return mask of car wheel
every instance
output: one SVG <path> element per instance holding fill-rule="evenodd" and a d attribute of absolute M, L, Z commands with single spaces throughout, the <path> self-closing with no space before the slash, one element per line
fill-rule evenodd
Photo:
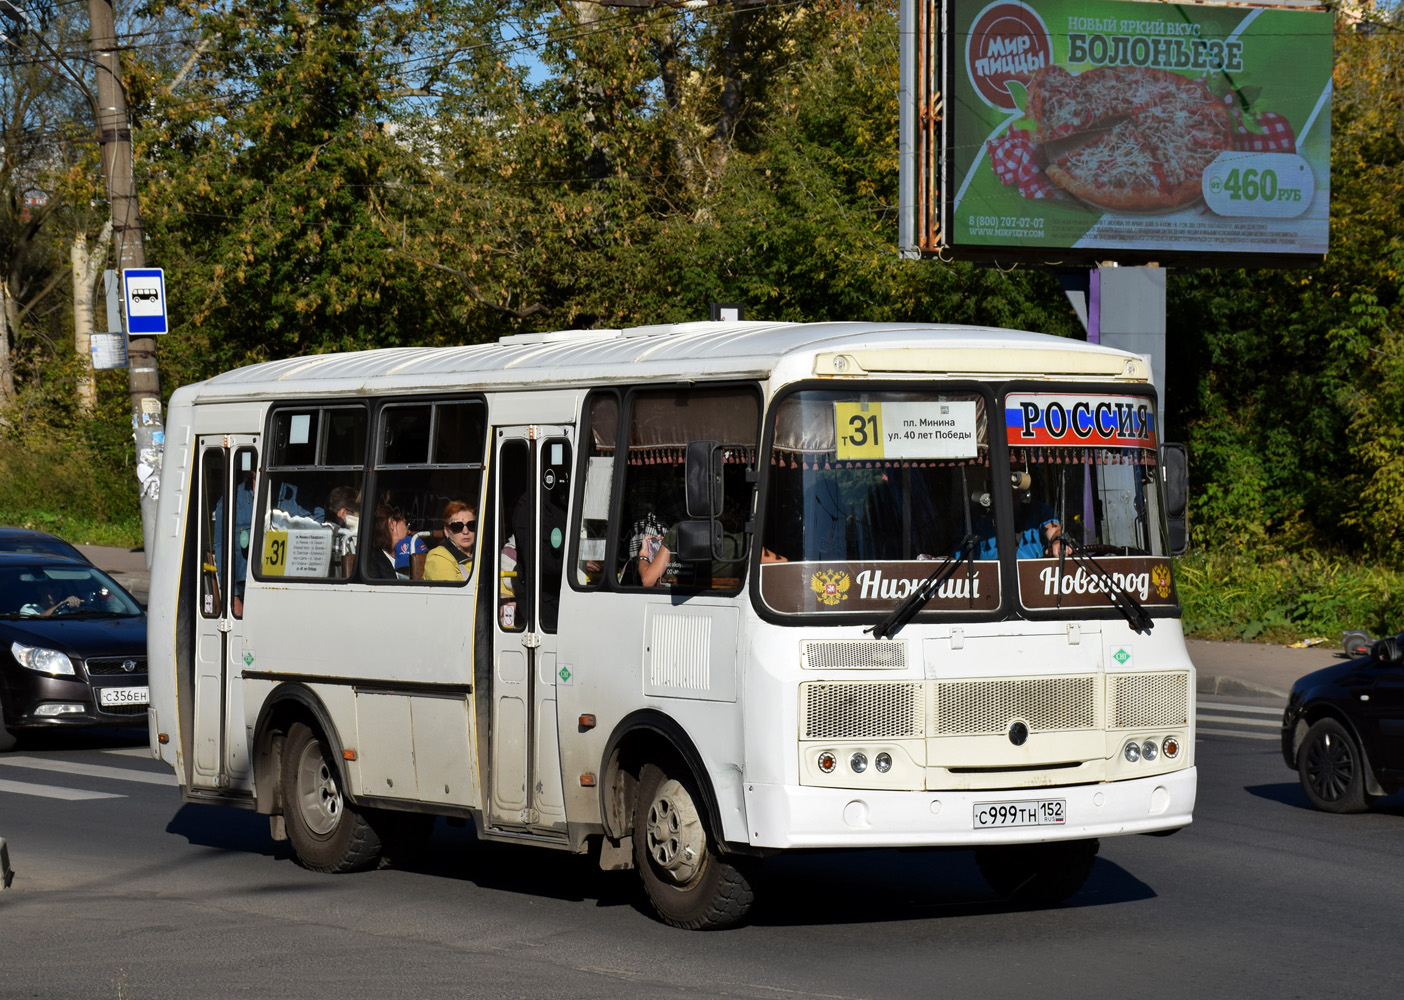
<path fill-rule="evenodd" d="M 17 742 L 17 738 L 14 733 L 7 729 L 4 723 L 4 710 L 3 701 L 0 701 L 0 752 L 5 752 L 13 749 Z"/>
<path fill-rule="evenodd" d="M 302 723 L 293 723 L 283 747 L 281 774 L 282 802 L 288 839 L 302 864 L 312 870 L 329 873 L 340 873 L 366 869 L 375 864 L 381 854 L 381 842 L 373 827 L 361 813 L 345 801 L 340 785 L 340 775 L 325 742 L 313 729 Z"/>
<path fill-rule="evenodd" d="M 633 835 L 636 862 L 647 895 L 659 917 L 668 924 L 685 929 L 714 929 L 734 925 L 746 916 L 754 900 L 754 889 L 743 871 L 719 856 L 696 802 L 700 801 L 690 782 L 682 775 L 675 777 L 653 764 L 644 765 L 639 776 Z"/>
<path fill-rule="evenodd" d="M 1089 876 L 1099 849 L 1099 840 L 1092 839 L 1029 844 L 1004 845 L 976 848 L 975 859 L 982 876 L 996 893 L 1014 902 L 1025 905 L 1051 905 L 1062 902 L 1078 891 Z"/>
<path fill-rule="evenodd" d="M 1298 771 L 1302 787 L 1312 805 L 1321 810 L 1336 813 L 1362 812 L 1366 807 L 1362 754 L 1354 738 L 1342 724 L 1333 718 L 1323 718 L 1310 727 L 1298 751 Z"/>

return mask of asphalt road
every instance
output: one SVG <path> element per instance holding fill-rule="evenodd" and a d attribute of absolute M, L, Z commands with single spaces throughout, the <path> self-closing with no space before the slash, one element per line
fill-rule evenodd
<path fill-rule="evenodd" d="M 586 860 L 538 850 L 476 843 L 469 831 L 438 824 L 429 849 L 412 867 L 335 877 L 306 872 L 268 837 L 266 819 L 247 812 L 181 804 L 168 771 L 145 756 L 140 735 L 31 743 L 0 759 L 0 835 L 8 839 L 18 877 L 0 897 L 0 998 L 360 997 L 785 998 L 1020 996 L 1055 997 L 1372 996 L 1393 992 L 1404 968 L 1399 941 L 1404 919 L 1404 799 L 1396 797 L 1361 816 L 1331 816 L 1311 810 L 1276 750 L 1243 700 L 1212 709 L 1245 721 L 1217 723 L 1232 735 L 1205 735 L 1199 743 L 1200 797 L 1194 826 L 1170 838 L 1132 837 L 1105 841 L 1091 880 L 1066 906 L 1026 911 L 1002 903 L 983 885 L 968 852 L 875 852 L 789 857 L 766 864 L 763 901 L 749 926 L 716 934 L 675 931 L 648 916 L 633 873 L 601 873 Z"/>

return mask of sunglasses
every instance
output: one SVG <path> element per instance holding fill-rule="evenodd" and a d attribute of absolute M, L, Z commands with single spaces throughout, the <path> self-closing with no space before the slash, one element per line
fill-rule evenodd
<path fill-rule="evenodd" d="M 467 531 L 476 531 L 476 525 L 475 521 L 453 521 L 447 523 L 446 527 L 449 532 L 454 533 L 459 533 Z"/>

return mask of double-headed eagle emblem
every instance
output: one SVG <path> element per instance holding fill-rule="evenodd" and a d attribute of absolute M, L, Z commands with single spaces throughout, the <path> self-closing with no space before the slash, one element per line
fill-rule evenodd
<path fill-rule="evenodd" d="M 811 578 L 810 589 L 815 593 L 822 604 L 832 607 L 847 599 L 851 581 L 849 574 L 841 570 L 817 571 Z"/>

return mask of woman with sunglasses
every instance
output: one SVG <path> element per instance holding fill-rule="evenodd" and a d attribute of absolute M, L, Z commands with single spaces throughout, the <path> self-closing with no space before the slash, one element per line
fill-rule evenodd
<path fill-rule="evenodd" d="M 464 501 L 454 500 L 445 505 L 442 517 L 444 525 L 444 542 L 428 552 L 425 562 L 423 578 L 427 580 L 442 580 L 459 582 L 467 579 L 471 572 L 474 547 L 476 539 L 476 514 L 472 507 Z"/>

